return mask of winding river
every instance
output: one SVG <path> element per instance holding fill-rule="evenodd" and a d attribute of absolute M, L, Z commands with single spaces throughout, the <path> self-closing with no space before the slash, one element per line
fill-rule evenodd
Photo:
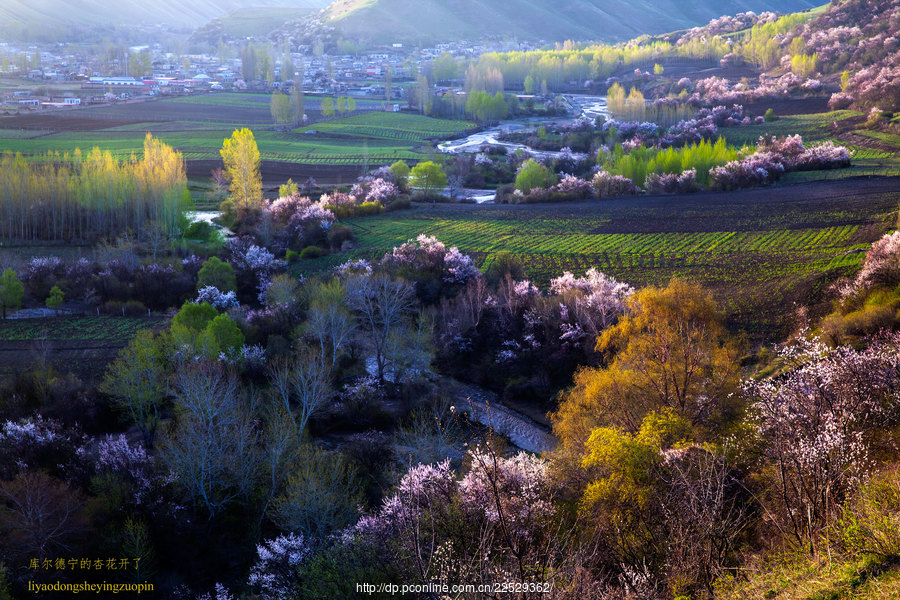
<path fill-rule="evenodd" d="M 451 154 L 462 153 L 478 153 L 483 145 L 502 146 L 512 153 L 520 149 L 532 156 L 541 159 L 551 159 L 559 156 L 560 152 L 537 150 L 526 145 L 500 140 L 501 135 L 510 133 L 533 131 L 542 125 L 556 125 L 574 122 L 578 118 L 594 118 L 607 115 L 606 96 L 575 95 L 564 95 L 564 97 L 570 108 L 570 117 L 540 117 L 503 121 L 499 125 L 462 138 L 441 142 L 437 147 L 439 152 Z M 494 201 L 494 193 L 490 190 L 471 190 L 467 189 L 463 192 L 478 203 L 488 203 Z M 572 153 L 575 158 L 583 158 L 584 154 Z"/>

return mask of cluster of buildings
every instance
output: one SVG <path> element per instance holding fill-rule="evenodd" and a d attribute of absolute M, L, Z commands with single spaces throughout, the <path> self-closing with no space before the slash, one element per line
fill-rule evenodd
<path fill-rule="evenodd" d="M 273 77 L 266 81 L 246 81 L 242 76 L 240 58 L 219 58 L 213 54 L 179 55 L 164 52 L 159 44 L 108 51 L 99 56 L 88 52 L 73 52 L 70 46 L 25 47 L 15 48 L 0 43 L 0 58 L 5 57 L 0 70 L 31 82 L 30 90 L 17 89 L 0 96 L 0 109 L 67 108 L 146 97 L 226 90 L 268 91 L 293 84 L 294 74 L 281 73 L 282 62 L 279 56 L 272 56 Z M 309 93 L 336 94 L 359 97 L 384 98 L 388 73 L 393 83 L 389 102 L 402 100 L 404 82 L 414 81 L 420 72 L 420 65 L 445 53 L 451 54 L 463 64 L 485 52 L 532 49 L 526 44 L 495 41 L 476 43 L 461 40 L 423 49 L 406 47 L 399 43 L 363 50 L 353 54 L 329 55 L 301 45 L 291 57 L 298 70 L 302 68 L 304 89 Z M 139 70 L 153 75 L 140 76 L 128 71 Z"/>

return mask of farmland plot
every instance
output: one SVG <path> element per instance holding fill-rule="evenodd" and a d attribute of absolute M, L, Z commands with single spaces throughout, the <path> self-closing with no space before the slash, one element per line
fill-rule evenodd
<path fill-rule="evenodd" d="M 349 253 L 301 263 L 304 271 L 327 268 L 351 258 L 376 257 L 423 232 L 476 257 L 485 269 L 498 251 L 508 251 L 522 259 L 528 276 L 542 287 L 565 270 L 582 273 L 592 266 L 636 286 L 663 284 L 675 276 L 693 279 L 712 289 L 734 324 L 764 338 L 776 335 L 792 325 L 791 303 L 814 304 L 826 300 L 825 287 L 839 277 L 849 275 L 857 269 L 869 244 L 895 222 L 900 179 L 879 178 L 811 183 L 735 192 L 637 198 L 550 205 L 489 206 L 459 205 L 420 206 L 410 211 L 349 220 L 360 246 Z"/>

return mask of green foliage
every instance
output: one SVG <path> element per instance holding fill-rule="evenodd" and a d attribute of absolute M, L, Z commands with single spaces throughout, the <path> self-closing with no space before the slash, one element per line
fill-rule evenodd
<path fill-rule="evenodd" d="M 792 57 L 791 62 L 791 68 L 794 73 L 795 74 L 801 77 L 808 78 L 812 76 L 816 73 L 818 66 L 818 56 L 814 52 L 812 55 L 800 54 Z"/>
<path fill-rule="evenodd" d="M 104 379 L 98 389 L 112 398 L 114 405 L 136 425 L 140 428 L 148 447 L 152 447 L 159 419 L 160 408 L 167 395 L 166 368 L 168 342 L 166 337 L 148 330 L 138 332 L 132 341 L 120 351 L 117 359 L 108 366 Z"/>
<path fill-rule="evenodd" d="M 295 250 L 287 249 L 285 258 L 288 263 L 294 263 L 300 258 L 298 253 Z"/>
<path fill-rule="evenodd" d="M 299 258 L 304 259 L 311 259 L 318 258 L 324 255 L 325 251 L 321 248 L 317 246 L 308 246 L 301 251 Z"/>
<path fill-rule="evenodd" d="M 136 567 L 128 571 L 127 578 L 136 583 L 143 582 L 153 578 L 156 573 L 156 559 L 149 527 L 145 523 L 134 518 L 128 518 L 125 522 L 123 535 L 122 548 L 123 554 L 136 559 Z"/>
<path fill-rule="evenodd" d="M 296 278 L 286 273 L 282 273 L 275 276 L 270 283 L 265 295 L 265 304 L 268 306 L 293 306 L 298 302 L 300 291 L 300 283 Z"/>
<path fill-rule="evenodd" d="M 245 339 L 243 334 L 232 319 L 226 315 L 222 314 L 211 320 L 201 335 L 201 344 L 212 357 L 217 357 L 220 352 L 226 353 L 237 350 L 244 344 Z"/>
<path fill-rule="evenodd" d="M 652 412 L 645 417 L 637 433 L 633 435 L 613 427 L 600 427 L 593 430 L 585 445 L 585 453 L 581 466 L 593 475 L 585 491 L 582 500 L 582 510 L 594 510 L 600 503 L 608 511 L 612 504 L 620 510 L 626 509 L 640 512 L 648 507 L 648 498 L 654 485 L 653 474 L 654 466 L 662 460 L 661 451 L 691 440 L 691 425 L 669 408 L 659 412 Z M 620 514 L 619 519 L 628 522 Z"/>
<path fill-rule="evenodd" d="M 507 104 L 502 92 L 498 91 L 493 95 L 485 91 L 474 91 L 469 94 L 466 104 L 466 114 L 470 117 L 478 120 L 484 122 L 501 120 L 507 116 L 508 108 Z"/>
<path fill-rule="evenodd" d="M 769 107 L 765 112 L 764 117 L 765 122 L 773 122 L 779 119 L 778 118 L 773 108 Z"/>
<path fill-rule="evenodd" d="M 408 180 L 410 172 L 409 166 L 403 161 L 397 161 L 390 166 L 390 170 L 395 180 L 395 182 L 401 190 L 408 190 Z"/>
<path fill-rule="evenodd" d="M 556 184 L 557 180 L 555 174 L 547 168 L 533 159 L 529 159 L 521 168 L 516 177 L 515 184 L 516 189 L 524 194 L 528 194 L 534 189 L 546 189 Z"/>
<path fill-rule="evenodd" d="M 320 104 L 320 110 L 322 114 L 326 119 L 335 116 L 335 106 L 334 101 L 331 97 L 327 97 L 323 98 Z"/>
<path fill-rule="evenodd" d="M 662 75 L 664 71 L 664 67 L 657 63 L 654 66 L 653 70 L 654 74 L 658 76 Z"/>
<path fill-rule="evenodd" d="M 621 120 L 636 121 L 644 121 L 646 113 L 646 102 L 642 93 L 633 86 L 626 97 L 625 89 L 619 83 L 615 83 L 607 90 L 607 105 L 610 114 Z"/>
<path fill-rule="evenodd" d="M 521 259 L 508 251 L 504 250 L 496 253 L 485 274 L 489 281 L 495 284 L 499 282 L 508 276 L 515 280 L 521 280 L 525 278 L 525 272 L 524 265 Z"/>
<path fill-rule="evenodd" d="M 172 320 L 172 326 L 186 329 L 191 334 L 196 334 L 205 329 L 210 322 L 219 314 L 215 308 L 206 302 L 200 303 L 186 302 Z"/>
<path fill-rule="evenodd" d="M 524 87 L 525 93 L 531 95 L 536 91 L 535 80 L 533 76 L 529 74 L 525 79 L 523 83 Z"/>
<path fill-rule="evenodd" d="M 179 232 L 179 221 L 185 206 L 183 193 L 186 185 L 183 155 L 149 135 L 135 134 L 128 153 L 122 153 L 123 160 L 117 160 L 110 151 L 104 152 L 98 147 L 83 153 L 79 147 L 84 141 L 81 135 L 73 136 L 68 145 L 71 152 L 59 152 L 60 144 L 53 142 L 45 144 L 46 153 L 32 149 L 38 155 L 30 159 L 4 152 L 0 156 L 0 195 L 7 199 L 5 216 L 0 221 L 0 238 L 27 241 L 73 239 L 89 240 L 95 238 L 114 239 L 126 230 L 139 231 L 150 221 L 155 221 L 167 235 L 174 236 Z M 142 149 L 143 157 L 137 158 Z"/>
<path fill-rule="evenodd" d="M 49 295 L 46 300 L 46 304 L 47 308 L 54 310 L 58 310 L 63 303 L 64 299 L 64 293 L 58 286 L 54 285 L 51 289 Z"/>
<path fill-rule="evenodd" d="M 236 282 L 236 277 L 232 265 L 222 260 L 214 256 L 208 259 L 202 266 L 198 274 L 197 290 L 204 287 L 211 286 L 218 288 L 221 292 L 236 291 L 237 287 Z"/>
<path fill-rule="evenodd" d="M 668 173 L 679 174 L 688 169 L 696 169 L 696 180 L 701 185 L 709 185 L 709 170 L 714 167 L 723 165 L 739 158 L 741 150 L 728 146 L 724 138 L 719 138 L 715 143 L 706 140 L 680 148 L 672 147 L 662 150 L 641 146 L 626 154 L 620 144 L 616 146 L 613 152 L 604 158 L 603 168 L 613 174 L 621 175 L 630 179 L 640 188 L 644 185 L 647 175 L 651 173 L 663 174 Z"/>
<path fill-rule="evenodd" d="M 19 280 L 16 272 L 11 268 L 7 268 L 0 276 L 0 306 L 2 306 L 2 316 L 5 320 L 7 314 L 7 310 L 17 310 L 21 305 L 24 295 L 24 284 Z"/>
<path fill-rule="evenodd" d="M 432 67 L 433 76 L 436 81 L 449 81 L 457 78 L 459 69 L 456 59 L 448 52 L 442 52 L 440 56 L 434 60 Z"/>
<path fill-rule="evenodd" d="M 277 91 L 271 95 L 270 111 L 273 119 L 278 126 L 284 126 L 293 122 L 294 110 L 290 97 L 282 92 Z"/>
<path fill-rule="evenodd" d="M 298 193 L 299 189 L 297 184 L 293 180 L 289 178 L 286 183 L 279 186 L 279 197 L 285 197 L 294 195 Z"/>
<path fill-rule="evenodd" d="M 894 466 L 865 483 L 852 499 L 847 504 L 838 526 L 841 542 L 845 548 L 855 553 L 872 554 L 883 560 L 900 560 L 900 468 Z"/>
<path fill-rule="evenodd" d="M 409 185 L 420 190 L 424 198 L 430 198 L 437 194 L 442 189 L 447 186 L 447 177 L 441 165 L 431 161 L 425 161 L 417 164 L 410 172 Z"/>

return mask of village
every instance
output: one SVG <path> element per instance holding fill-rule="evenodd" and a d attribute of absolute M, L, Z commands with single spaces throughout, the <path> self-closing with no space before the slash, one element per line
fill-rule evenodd
<path fill-rule="evenodd" d="M 450 56 L 459 62 L 475 59 L 485 52 L 534 49 L 534 44 L 491 41 L 470 42 L 463 40 L 421 48 L 395 43 L 346 54 L 326 54 L 321 45 L 299 45 L 280 55 L 266 40 L 248 39 L 229 43 L 209 52 L 179 54 L 169 51 L 159 43 L 99 51 L 95 48 L 69 46 L 60 44 L 18 46 L 0 41 L 0 112 L 8 115 L 23 111 L 48 110 L 74 110 L 84 107 L 160 97 L 230 91 L 256 93 L 287 92 L 299 82 L 305 94 L 324 96 L 338 94 L 356 98 L 380 99 L 386 101 L 385 110 L 396 111 L 421 71 L 441 56 Z M 262 68 L 255 73 L 244 73 L 242 53 L 253 48 Z M 294 73 L 283 73 L 287 56 L 291 60 Z M 461 71 L 455 80 L 440 82 L 446 84 L 460 84 L 464 79 Z M 451 88 L 434 88 L 437 94 L 447 93 Z"/>

